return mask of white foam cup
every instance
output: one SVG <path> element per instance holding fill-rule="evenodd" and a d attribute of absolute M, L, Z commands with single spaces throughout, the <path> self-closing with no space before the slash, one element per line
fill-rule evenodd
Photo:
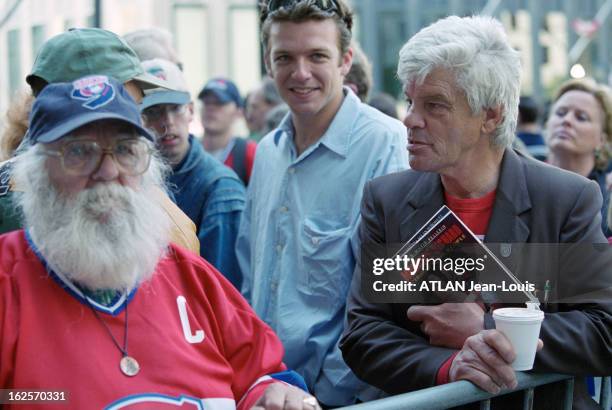
<path fill-rule="evenodd" d="M 524 308 L 500 308 L 493 311 L 493 318 L 496 325 L 496 329 L 502 332 L 510 341 L 516 353 L 516 358 L 512 364 L 513 370 L 523 371 L 532 369 L 536 353 L 541 324 L 544 319 L 544 314 L 542 311 Z"/>

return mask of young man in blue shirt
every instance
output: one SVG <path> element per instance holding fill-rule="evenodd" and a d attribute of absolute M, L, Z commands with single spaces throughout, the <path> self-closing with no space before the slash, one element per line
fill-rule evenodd
<path fill-rule="evenodd" d="M 333 1 L 272 1 L 263 6 L 262 40 L 265 52 L 265 64 L 290 112 L 278 128 L 263 138 L 259 145 L 237 243 L 237 255 L 244 277 L 243 292 L 261 318 L 275 330 L 285 345 L 285 362 L 304 376 L 310 390 L 326 406 L 340 406 L 373 397 L 364 395 L 368 386 L 356 379 L 344 362 L 337 345 L 343 326 L 346 297 L 359 249 L 356 232 L 362 188 L 368 179 L 407 168 L 406 132 L 400 123 L 363 104 L 348 87 L 343 87 L 343 81 L 351 66 L 352 54 L 350 47 L 352 15 L 343 0 Z"/>

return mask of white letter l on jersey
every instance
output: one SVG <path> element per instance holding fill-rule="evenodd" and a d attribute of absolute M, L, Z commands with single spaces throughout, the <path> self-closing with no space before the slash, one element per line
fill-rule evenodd
<path fill-rule="evenodd" d="M 202 342 L 205 337 L 203 329 L 197 330 L 194 335 L 192 333 L 188 318 L 186 305 L 186 301 L 185 297 L 181 295 L 177 297 L 177 302 L 179 314 L 181 321 L 183 333 L 185 338 L 188 342 L 193 344 Z"/>

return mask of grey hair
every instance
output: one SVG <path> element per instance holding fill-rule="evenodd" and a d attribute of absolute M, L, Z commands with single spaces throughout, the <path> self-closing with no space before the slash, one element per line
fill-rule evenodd
<path fill-rule="evenodd" d="M 515 137 L 520 94 L 521 66 L 518 52 L 511 48 L 502 25 L 498 20 L 485 16 L 460 17 L 449 16 L 421 30 L 404 45 L 399 54 L 399 61 L 397 74 L 404 87 L 413 82 L 422 83 L 430 72 L 437 68 L 449 69 L 455 76 L 458 86 L 465 94 L 472 113 L 476 114 L 485 109 L 502 106 L 503 119 L 494 132 L 491 142 L 493 146 L 502 147 L 510 146 Z"/>
<path fill-rule="evenodd" d="M 119 184 L 98 183 L 73 195 L 61 194 L 50 180 L 47 165 L 47 156 L 40 155 L 41 148 L 40 144 L 30 147 L 16 157 L 13 172 L 16 182 L 25 190 L 15 197 L 17 205 L 23 214 L 26 227 L 30 229 L 31 236 L 39 251 L 52 269 L 74 282 L 93 290 L 100 289 L 128 290 L 147 280 L 154 274 L 157 263 L 167 253 L 171 224 L 171 220 L 157 199 L 155 187 L 162 183 L 164 165 L 158 157 L 153 157 L 149 169 L 143 174 L 140 189 L 130 189 Z M 112 217 L 102 223 L 92 223 L 96 216 L 106 212 L 112 206 L 115 210 Z"/>
<path fill-rule="evenodd" d="M 134 50 L 141 61 L 150 60 L 156 58 L 162 58 L 180 66 L 180 62 L 178 54 L 173 45 L 173 36 L 171 32 L 165 29 L 157 27 L 137 30 L 127 33 L 123 37 L 130 47 Z"/>

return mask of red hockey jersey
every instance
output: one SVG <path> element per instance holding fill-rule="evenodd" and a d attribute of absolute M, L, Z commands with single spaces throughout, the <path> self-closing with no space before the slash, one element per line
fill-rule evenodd
<path fill-rule="evenodd" d="M 177 408 L 225 410 L 252 406 L 272 379 L 266 375 L 284 370 L 282 345 L 271 329 L 258 318 L 247 303 L 228 281 L 203 259 L 173 244 L 168 255 L 158 265 L 154 276 L 126 298 L 122 295 L 110 308 L 93 304 L 119 344 L 123 343 L 125 327 L 125 306 L 128 305 L 128 353 L 140 363 L 140 372 L 134 377 L 125 376 L 118 366 L 122 354 L 103 325 L 96 317 L 81 292 L 62 277 L 48 271 L 27 241 L 23 230 L 0 236 L 0 389 L 42 389 L 50 391 L 66 390 L 68 402 L 53 402 L 35 408 L 140 409 Z"/>

